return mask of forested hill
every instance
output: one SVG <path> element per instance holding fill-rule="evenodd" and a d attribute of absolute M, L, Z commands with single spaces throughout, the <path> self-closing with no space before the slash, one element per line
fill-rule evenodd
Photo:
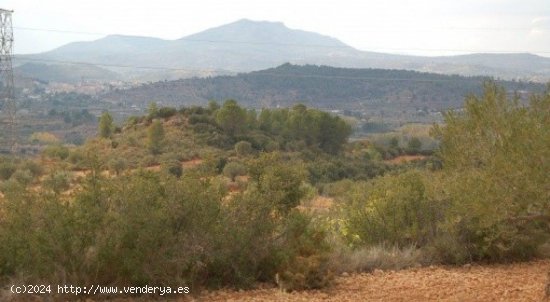
<path fill-rule="evenodd" d="M 323 66 L 308 65 L 302 66 L 285 64 L 275 68 L 231 76 L 225 76 L 167 81 L 145 84 L 135 88 L 110 92 L 103 97 L 111 101 L 135 104 L 146 104 L 153 101 L 166 105 L 206 104 L 207 100 L 218 100 L 235 99 L 248 106 L 257 107 L 267 107 L 286 106 L 299 102 L 313 107 L 339 109 L 363 109 L 367 106 L 374 105 L 378 108 L 425 107 L 437 110 L 461 106 L 466 95 L 481 92 L 483 82 L 490 78 L 484 77 L 471 77 L 455 76 L 400 70 L 338 68 Z M 541 84 L 506 81 L 500 83 L 510 92 L 523 92 L 541 91 L 545 86 Z"/>

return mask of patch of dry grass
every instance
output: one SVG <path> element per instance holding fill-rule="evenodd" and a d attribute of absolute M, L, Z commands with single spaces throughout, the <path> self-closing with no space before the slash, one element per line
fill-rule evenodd
<path fill-rule="evenodd" d="M 371 272 L 375 270 L 399 270 L 414 267 L 419 267 L 430 263 L 429 258 L 417 248 L 413 246 L 403 247 L 405 248 L 378 246 L 354 249 L 342 247 L 333 254 L 332 265 L 337 273 L 366 272 Z"/>

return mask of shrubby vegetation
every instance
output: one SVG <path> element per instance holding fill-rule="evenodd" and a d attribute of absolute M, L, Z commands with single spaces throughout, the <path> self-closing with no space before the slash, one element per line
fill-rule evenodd
<path fill-rule="evenodd" d="M 54 134 L 46 132 L 35 132 L 30 136 L 29 140 L 34 144 L 54 144 L 59 143 L 59 140 Z"/>
<path fill-rule="evenodd" d="M 403 247 L 413 245 L 420 247 L 424 246 L 436 236 L 438 224 L 442 218 L 441 214 L 446 205 L 428 195 L 426 185 L 427 181 L 423 179 L 423 175 L 416 171 L 411 171 L 398 175 L 390 175 L 377 179 L 373 182 L 360 182 L 353 184 L 350 191 L 346 192 L 342 195 L 345 203 L 343 215 L 347 222 L 343 233 L 348 240 L 355 245 L 376 245 L 399 246 Z"/>
<path fill-rule="evenodd" d="M 43 154 L 49 157 L 62 159 L 63 160 L 67 158 L 70 155 L 69 150 L 66 146 L 59 144 L 48 145 L 43 151 Z"/>
<path fill-rule="evenodd" d="M 154 154 L 159 154 L 161 153 L 164 137 L 164 128 L 160 122 L 161 121 L 155 120 L 151 125 L 148 130 L 148 147 L 151 153 Z"/>
<path fill-rule="evenodd" d="M 460 107 L 465 94 L 472 93 L 482 93 L 481 84 L 487 77 L 464 77 L 456 75 L 447 75 L 400 70 L 374 69 L 360 69 L 338 68 L 327 66 L 284 64 L 274 68 L 231 76 L 195 78 L 166 82 L 162 81 L 144 85 L 127 90 L 113 91 L 108 95 L 108 99 L 122 102 L 130 98 L 136 103 L 145 104 L 153 99 L 168 104 L 180 104 L 183 97 L 203 102 L 214 99 L 224 99 L 231 96 L 246 106 L 255 106 L 267 102 L 271 107 L 282 106 L 292 106 L 295 100 L 300 100 L 307 104 L 314 104 L 322 108 L 336 108 L 354 110 L 363 106 L 366 99 L 367 108 L 374 107 L 378 111 L 382 108 L 387 114 L 374 114 L 387 118 L 404 110 L 408 111 L 409 118 L 416 116 L 419 109 L 425 106 L 436 110 Z M 539 92 L 544 89 L 543 85 L 532 82 L 512 81 L 500 81 L 509 91 L 521 91 Z M 392 79 L 404 79 L 396 82 Z M 421 111 L 424 115 L 427 111 Z"/>
<path fill-rule="evenodd" d="M 444 168 L 439 172 L 419 171 L 387 176 L 368 183 L 355 183 L 339 197 L 344 202 L 340 214 L 344 222 L 337 227 L 351 245 L 368 246 L 385 245 L 403 247 L 411 245 L 421 248 L 434 259 L 446 263 L 462 263 L 472 261 L 508 261 L 529 259 L 537 255 L 538 246 L 548 241 L 548 228 L 550 220 L 548 198 L 550 178 L 549 174 L 550 126 L 550 94 L 532 97 L 529 107 L 523 107 L 515 100 L 510 100 L 503 89 L 488 83 L 482 97 L 469 96 L 464 112 L 449 112 L 445 117 L 445 126 L 435 126 L 433 133 L 442 142 L 438 153 Z"/>
<path fill-rule="evenodd" d="M 306 215 L 294 210 L 300 196 L 296 194 L 304 179 L 298 173 L 294 182 L 284 185 L 279 182 L 261 183 L 251 182 L 246 190 L 225 200 L 226 192 L 214 179 L 207 180 L 199 174 L 189 173 L 178 179 L 169 174 L 143 171 L 110 179 L 103 178 L 98 171 L 93 171 L 82 183 L 83 189 L 69 199 L 61 194 L 67 187 L 67 177 L 62 173 L 51 174 L 40 193 L 25 188 L 23 184 L 15 183 L 4 189 L 5 199 L 2 203 L 2 220 L 0 224 L 0 266 L 2 275 L 13 276 L 34 281 L 63 282 L 68 275 L 73 282 L 104 284 L 140 285 L 160 282 L 167 285 L 189 284 L 194 288 L 205 286 L 250 286 L 257 280 L 270 280 L 278 273 L 286 277 L 294 273 L 296 260 L 307 266 L 305 278 L 313 278 L 309 274 L 325 274 L 326 258 L 323 234 Z M 321 286 L 322 284 L 300 281 L 303 288 Z M 277 177 L 271 172 L 261 173 L 260 179 Z M 280 199 L 267 202 L 273 194 L 279 195 Z M 292 204 L 286 203 L 285 194 L 291 196 Z M 31 272 L 30 277 L 22 272 Z"/>
<path fill-rule="evenodd" d="M 276 275 L 287 289 L 316 288 L 326 285 L 330 280 L 328 261 L 329 248 L 325 241 L 326 232 L 310 215 L 296 210 L 307 191 L 308 172 L 298 152 L 266 153 L 264 147 L 271 151 L 278 149 L 270 146 L 290 146 L 306 139 L 300 128 L 292 128 L 292 112 L 288 110 L 272 110 L 275 115 L 286 116 L 276 128 L 263 121 L 272 131 L 260 130 L 257 113 L 243 109 L 232 100 L 220 107 L 212 103 L 209 108 L 193 107 L 177 111 L 152 104 L 147 117 L 132 117 L 125 123 L 124 130 L 118 133 L 109 112 L 104 112 L 99 122 L 98 137 L 88 141 L 83 147 L 70 148 L 57 144 L 47 146 L 42 160 L 50 162 L 47 175 L 38 181 L 32 172 L 21 165 L 4 162 L 2 176 L 5 181 L 1 188 L 3 193 L 0 227 L 0 272 L 2 276 L 32 281 L 64 282 L 67 275 L 75 283 L 119 284 L 134 285 L 155 283 L 172 284 L 190 284 L 193 288 L 229 286 L 247 287 L 258 281 L 273 281 Z M 313 121 L 321 127 L 340 125 L 342 137 L 317 135 L 302 145 L 316 154 L 333 153 L 342 148 L 349 133 L 348 127 L 336 117 L 303 107 L 301 113 L 310 112 Z M 226 175 L 229 180 L 235 181 L 236 176 L 246 176 L 235 191 L 221 175 Z M 200 162 L 189 169 L 184 164 L 195 160 Z"/>
<path fill-rule="evenodd" d="M 75 148 L 51 143 L 36 160 L 0 158 L 0 273 L 2 282 L 11 281 L 112 285 L 185 284 L 196 290 L 229 286 L 246 289 L 258 282 L 277 283 L 284 291 L 328 286 L 335 273 L 404 267 L 436 263 L 456 264 L 477 261 L 503 262 L 529 259 L 538 256 L 539 247 L 549 241 L 550 160 L 550 92 L 532 97 L 529 106 L 523 106 L 493 84 L 487 84 L 483 96 L 467 98 L 464 110 L 446 113 L 444 125 L 433 126 L 432 134 L 438 141 L 436 153 L 423 152 L 428 141 L 421 135 L 387 136 L 382 142 L 362 141 L 348 142 L 351 128 L 339 117 L 300 105 L 282 109 L 247 110 L 230 100 L 221 105 L 211 101 L 208 107 L 170 108 L 151 105 L 147 116 L 130 118 L 118 132 L 107 113 L 103 114 L 98 136 Z M 400 165 L 383 159 L 399 155 L 419 153 L 429 157 Z"/>
<path fill-rule="evenodd" d="M 99 136 L 103 138 L 110 138 L 114 130 L 113 119 L 111 115 L 107 112 L 103 112 L 100 118 L 99 123 Z"/>
<path fill-rule="evenodd" d="M 504 90 L 492 84 L 487 84 L 483 98 L 470 97 L 466 100 L 465 112 L 461 114 L 451 112 L 446 114 L 446 127 L 435 127 L 434 133 L 441 141 L 440 157 L 443 161 L 445 175 L 448 180 L 446 187 L 455 212 L 449 218 L 455 221 L 450 227 L 450 231 L 461 235 L 459 243 L 474 260 L 484 259 L 501 261 L 512 259 L 527 259 L 535 255 L 537 246 L 547 240 L 548 226 L 550 219 L 550 173 L 550 97 L 550 90 L 542 95 L 532 97 L 528 107 L 520 106 L 518 99 L 510 100 Z"/>
<path fill-rule="evenodd" d="M 96 117 L 90 113 L 87 109 L 83 109 L 79 111 L 59 111 L 52 109 L 48 112 L 48 116 L 53 117 L 61 117 L 65 123 L 70 124 L 74 127 L 80 125 L 87 123 L 94 122 L 96 119 Z"/>

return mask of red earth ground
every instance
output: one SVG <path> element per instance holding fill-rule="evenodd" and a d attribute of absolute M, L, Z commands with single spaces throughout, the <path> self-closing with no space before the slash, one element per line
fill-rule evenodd
<path fill-rule="evenodd" d="M 541 260 L 533 262 L 502 265 L 474 265 L 466 267 L 432 267 L 409 269 L 395 272 L 391 271 L 359 274 L 336 278 L 335 285 L 330 288 L 323 290 L 284 293 L 275 288 L 246 291 L 216 291 L 209 293 L 205 293 L 194 299 L 198 301 L 479 301 L 483 302 L 496 301 L 545 301 L 545 290 L 550 270 L 550 260 Z"/>
<path fill-rule="evenodd" d="M 85 297 L 78 301 L 115 301 L 120 302 L 141 301 L 179 301 L 183 302 L 198 301 L 303 301 L 413 301 L 478 301 L 482 302 L 501 301 L 550 301 L 545 296 L 550 268 L 550 260 L 539 260 L 531 262 L 501 265 L 477 265 L 458 267 L 435 266 L 429 267 L 408 269 L 399 271 L 381 271 L 377 270 L 373 273 L 352 274 L 348 276 L 337 277 L 333 286 L 322 290 L 315 290 L 287 293 L 273 287 L 244 291 L 220 290 L 209 292 L 203 292 L 198 296 L 186 295 L 168 298 L 146 296 L 130 298 L 121 297 L 107 300 L 103 300 L 99 297 Z M 1 301 L 67 301 L 34 296 L 8 295 L 0 296 Z"/>

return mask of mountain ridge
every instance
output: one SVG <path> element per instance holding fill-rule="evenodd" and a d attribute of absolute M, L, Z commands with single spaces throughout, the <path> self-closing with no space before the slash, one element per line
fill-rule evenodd
<path fill-rule="evenodd" d="M 142 66 L 171 69 L 224 70 L 235 72 L 247 72 L 275 67 L 288 62 L 301 65 L 312 64 L 351 68 L 372 68 L 413 70 L 449 74 L 494 76 L 499 78 L 544 81 L 550 80 L 550 59 L 532 54 L 473 54 L 454 56 L 425 57 L 382 53 L 358 50 L 335 38 L 312 32 L 289 28 L 281 22 L 242 20 L 219 26 L 173 40 L 167 40 L 151 37 L 111 35 L 92 41 L 70 43 L 50 51 L 37 54 L 17 56 L 15 60 L 17 64 L 24 63 L 25 59 L 71 61 L 101 65 L 128 78 L 138 79 L 144 75 L 153 73 L 142 69 L 108 67 L 109 65 Z M 160 74 L 156 69 L 154 80 L 173 79 L 174 73 L 169 71 Z"/>

